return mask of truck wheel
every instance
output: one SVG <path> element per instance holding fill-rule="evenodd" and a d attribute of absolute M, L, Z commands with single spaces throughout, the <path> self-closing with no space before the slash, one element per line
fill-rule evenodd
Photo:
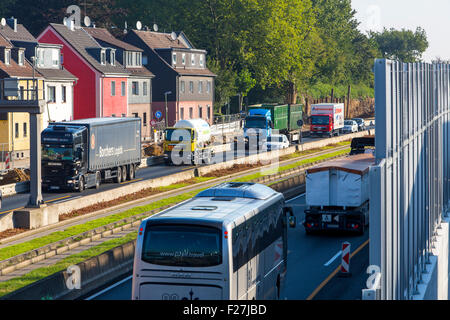
<path fill-rule="evenodd" d="M 127 179 L 128 174 L 127 176 L 127 170 L 126 166 L 122 166 L 122 181 L 126 181 Z"/>
<path fill-rule="evenodd" d="M 96 172 L 95 184 L 95 188 L 98 189 L 99 189 L 101 182 L 101 175 L 99 171 Z"/>
<path fill-rule="evenodd" d="M 117 167 L 117 176 L 114 178 L 114 182 L 117 183 L 121 183 L 122 181 L 122 171 L 121 167 Z"/>
<path fill-rule="evenodd" d="M 132 163 L 129 168 L 129 179 L 132 180 L 135 178 L 135 171 L 134 166 Z"/>
<path fill-rule="evenodd" d="M 81 176 L 79 179 L 79 186 L 78 191 L 81 192 L 83 191 L 85 186 L 84 183 L 84 178 Z"/>

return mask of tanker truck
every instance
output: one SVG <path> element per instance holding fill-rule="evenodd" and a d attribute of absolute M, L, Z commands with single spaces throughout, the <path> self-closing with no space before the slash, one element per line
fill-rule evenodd
<path fill-rule="evenodd" d="M 367 137 L 367 141 L 357 140 L 358 150 L 343 158 L 328 161 L 306 170 L 306 202 L 305 219 L 303 223 L 307 234 L 319 231 L 328 231 L 332 230 L 347 231 L 363 234 L 369 222 L 369 167 L 374 164 L 373 150 L 365 150 L 361 152 L 361 144 L 365 144 L 369 146 L 374 137 Z"/>
<path fill-rule="evenodd" d="M 211 129 L 208 123 L 202 119 L 191 119 L 189 120 L 180 120 L 173 127 L 165 129 L 165 137 L 163 145 L 166 163 L 178 165 L 181 164 L 199 164 L 203 162 L 209 164 L 214 155 L 214 149 L 212 143 L 212 138 Z"/>

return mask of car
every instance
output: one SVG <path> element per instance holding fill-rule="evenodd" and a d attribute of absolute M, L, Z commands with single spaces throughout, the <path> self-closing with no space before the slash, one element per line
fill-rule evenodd
<path fill-rule="evenodd" d="M 352 120 L 356 121 L 358 125 L 358 131 L 364 131 L 366 128 L 364 119 L 360 118 L 353 118 Z"/>
<path fill-rule="evenodd" d="M 284 149 L 289 147 L 289 143 L 288 138 L 284 135 L 272 135 L 266 138 L 268 139 L 265 142 L 265 146 L 267 149 L 267 151 L 277 150 Z"/>
<path fill-rule="evenodd" d="M 351 133 L 358 132 L 358 125 L 356 121 L 352 120 L 345 120 L 344 123 L 344 128 L 342 129 L 343 133 Z"/>

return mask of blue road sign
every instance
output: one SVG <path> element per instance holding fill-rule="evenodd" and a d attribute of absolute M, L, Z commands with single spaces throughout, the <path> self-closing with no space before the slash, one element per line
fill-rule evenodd
<path fill-rule="evenodd" d="M 163 116 L 162 115 L 161 111 L 156 111 L 155 116 L 157 116 L 155 117 L 159 119 Z"/>

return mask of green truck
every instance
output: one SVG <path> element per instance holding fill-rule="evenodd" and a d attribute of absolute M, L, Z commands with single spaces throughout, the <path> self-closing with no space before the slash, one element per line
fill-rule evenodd
<path fill-rule="evenodd" d="M 256 115 L 254 111 L 266 110 L 270 110 L 270 119 L 272 120 L 260 125 L 260 129 L 274 129 L 279 131 L 279 133 L 287 136 L 290 142 L 300 142 L 301 138 L 301 128 L 299 120 L 302 120 L 303 114 L 303 105 L 297 104 L 286 105 L 268 104 L 261 104 L 259 105 L 253 105 L 248 107 L 248 116 L 246 119 L 252 120 Z"/>

